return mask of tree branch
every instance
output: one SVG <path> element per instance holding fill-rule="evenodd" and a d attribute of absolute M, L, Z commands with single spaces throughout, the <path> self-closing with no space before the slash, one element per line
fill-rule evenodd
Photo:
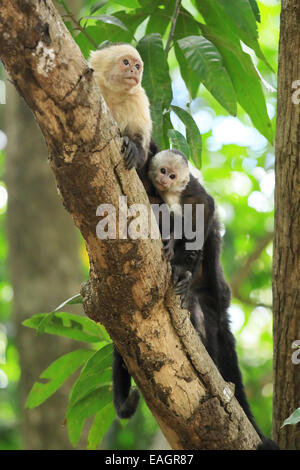
<path fill-rule="evenodd" d="M 166 46 L 165 50 L 166 54 L 166 56 L 168 55 L 174 35 L 177 19 L 180 11 L 181 5 L 181 0 L 176 0 L 176 2 L 173 15 L 172 14 L 171 26 L 169 35 Z"/>
<path fill-rule="evenodd" d="M 258 259 L 262 252 L 268 245 L 273 239 L 274 234 L 272 232 L 268 233 L 262 238 L 258 241 L 255 250 L 245 259 L 244 263 L 241 263 L 242 267 L 238 271 L 232 278 L 230 283 L 233 296 L 237 298 L 241 298 L 239 294 L 239 289 L 242 284 L 247 278 L 251 272 L 252 266 L 254 262 Z"/>
<path fill-rule="evenodd" d="M 50 0 L 0 0 L 0 43 L 1 59 L 17 88 L 32 110 L 47 142 L 50 162 L 64 206 L 71 213 L 75 223 L 83 235 L 90 261 L 90 280 L 83 289 L 85 313 L 91 318 L 103 323 L 122 355 L 148 405 L 173 449 L 253 449 L 258 445 L 259 438 L 235 399 L 231 385 L 225 383 L 208 355 L 190 321 L 188 313 L 181 309 L 170 285 L 170 266 L 162 258 L 160 240 L 101 240 L 97 238 L 96 227 L 99 220 L 96 213 L 99 203 L 111 203 L 118 209 L 120 195 L 127 196 L 129 205 L 136 203 L 148 204 L 148 199 L 135 170 L 126 171 L 120 151 L 121 139 L 115 123 L 100 94 L 91 71 Z"/>

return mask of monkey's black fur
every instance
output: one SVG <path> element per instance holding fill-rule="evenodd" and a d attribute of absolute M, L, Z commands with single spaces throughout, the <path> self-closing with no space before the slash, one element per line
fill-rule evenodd
<path fill-rule="evenodd" d="M 131 417 L 135 412 L 137 408 L 139 400 L 139 393 L 137 389 L 131 389 L 131 377 L 124 362 L 122 357 L 119 353 L 114 344 L 113 357 L 113 398 L 114 404 L 117 414 L 120 418 L 125 419 Z"/>
<path fill-rule="evenodd" d="M 231 296 L 230 289 L 225 280 L 220 260 L 221 248 L 221 240 L 219 224 L 215 216 L 204 244 L 203 251 L 203 257 L 198 263 L 193 274 L 189 295 L 198 299 L 204 318 L 204 323 L 205 337 L 200 333 L 204 344 L 208 352 L 215 363 L 222 376 L 226 382 L 232 382 L 235 386 L 235 395 L 239 403 L 263 442 L 258 446 L 257 450 L 274 450 L 279 448 L 271 439 L 265 438 L 256 423 L 247 400 L 238 363 L 234 337 L 230 329 L 230 322 L 227 310 L 229 308 Z M 197 324 L 198 318 L 192 318 L 193 323 Z"/>
<path fill-rule="evenodd" d="M 232 382 L 235 386 L 235 395 L 237 399 L 262 441 L 256 450 L 273 450 L 278 449 L 277 445 L 270 439 L 264 437 L 256 423 L 247 400 L 238 363 L 234 337 L 230 329 L 230 323 L 228 309 L 230 305 L 231 295 L 229 286 L 225 280 L 220 258 L 221 254 L 221 239 L 219 222 L 214 210 L 214 202 L 212 197 L 208 195 L 202 185 L 191 175 L 190 181 L 182 195 L 182 203 L 189 202 L 193 204 L 200 203 L 205 204 L 204 219 L 205 226 L 203 248 L 197 252 L 188 252 L 185 248 L 185 239 L 177 241 L 174 248 L 174 257 L 172 261 L 173 275 L 183 302 L 183 306 L 191 312 L 191 321 L 199 334 L 209 354 L 226 382 Z"/>
<path fill-rule="evenodd" d="M 220 259 L 221 251 L 221 239 L 219 222 L 215 213 L 215 207 L 214 200 L 194 176 L 190 174 L 190 179 L 188 184 L 181 194 L 180 204 L 204 204 L 204 243 L 201 250 L 193 251 L 187 251 L 185 247 L 186 239 L 174 241 L 174 256 L 172 260 L 173 276 L 176 291 L 181 295 L 184 307 L 191 311 L 191 321 L 199 334 L 208 352 L 226 382 L 232 382 L 235 386 L 235 395 L 242 408 L 262 440 L 257 450 L 274 450 L 279 448 L 272 440 L 264 437 L 256 423 L 247 400 L 238 363 L 234 337 L 230 329 L 230 322 L 228 313 L 231 297 L 230 289 L 225 279 Z M 118 416 L 122 418 L 127 418 L 133 415 L 138 404 L 139 396 L 137 390 L 131 390 L 131 378 L 122 358 L 114 347 L 113 378 L 113 386 L 114 402 Z M 153 141 L 150 148 L 148 161 L 138 172 L 144 184 L 151 202 L 157 202 L 157 194 L 153 185 L 147 176 L 149 162 L 158 149 Z M 195 212 L 192 216 L 193 231 L 195 229 Z M 175 151 L 181 155 L 186 158 L 181 152 Z"/>

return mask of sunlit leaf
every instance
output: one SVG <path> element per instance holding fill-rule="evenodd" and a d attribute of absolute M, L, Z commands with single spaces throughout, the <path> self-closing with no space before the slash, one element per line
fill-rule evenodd
<path fill-rule="evenodd" d="M 259 8 L 257 4 L 256 0 L 249 0 L 250 5 L 252 9 L 257 22 L 259 22 L 261 21 Z"/>
<path fill-rule="evenodd" d="M 201 82 L 199 77 L 193 71 L 190 65 L 183 52 L 180 48 L 176 42 L 174 47 L 176 58 L 178 62 L 180 69 L 180 73 L 186 85 L 186 86 L 190 93 L 192 99 L 196 98 L 199 87 Z"/>
<path fill-rule="evenodd" d="M 145 20 L 147 16 L 147 12 L 143 9 L 139 8 L 139 9 L 133 11 L 125 12 L 124 10 L 114 13 L 114 16 L 119 19 L 122 23 L 126 25 L 127 28 L 131 33 L 133 35 L 140 24 Z"/>
<path fill-rule="evenodd" d="M 87 418 L 96 414 L 105 408 L 112 400 L 112 394 L 111 387 L 105 386 L 100 389 L 96 389 L 91 393 L 78 402 L 71 408 L 70 412 L 66 414 L 68 429 L 69 437 L 71 442 L 74 446 L 77 444 L 81 434 L 84 422 Z"/>
<path fill-rule="evenodd" d="M 143 59 L 144 63 L 143 85 L 149 98 L 151 103 L 161 102 L 163 107 L 168 108 L 172 99 L 172 91 L 167 58 L 163 46 L 162 40 L 160 34 L 152 34 L 142 38 L 138 43 L 137 48 Z"/>
<path fill-rule="evenodd" d="M 137 0 L 114 0 L 114 3 L 121 5 L 125 7 L 135 9 L 140 7 L 140 5 Z"/>
<path fill-rule="evenodd" d="M 236 105 L 236 94 L 230 77 L 225 67 L 220 53 L 212 42 L 203 37 L 197 36 L 189 36 L 178 41 L 178 45 L 183 52 L 190 65 L 191 68 L 205 86 L 211 93 L 229 113 L 235 115 L 237 110 Z"/>
<path fill-rule="evenodd" d="M 112 423 L 116 415 L 114 407 L 112 402 L 110 402 L 99 411 L 96 415 L 92 426 L 89 432 L 88 439 L 88 450 L 95 450 L 101 442 L 105 434 L 108 430 Z"/>
<path fill-rule="evenodd" d="M 258 39 L 258 33 L 256 24 L 256 20 L 251 6 L 248 0 L 231 0 L 229 3 L 228 0 L 216 0 L 223 8 L 231 19 L 235 23 L 236 27 L 254 39 Z"/>
<path fill-rule="evenodd" d="M 93 351 L 84 349 L 79 349 L 62 356 L 51 364 L 40 376 L 41 379 L 48 379 L 48 383 L 35 382 L 30 392 L 26 402 L 26 408 L 33 408 L 38 406 L 46 400 L 59 389 L 68 377 L 72 374 L 95 353 Z"/>
<path fill-rule="evenodd" d="M 174 128 L 173 127 L 170 117 L 170 110 L 163 115 L 163 125 L 164 141 L 165 143 L 163 148 L 162 146 L 162 149 L 166 149 L 170 148 L 169 136 L 168 131 Z"/>
<path fill-rule="evenodd" d="M 103 23 L 100 27 L 96 25 L 87 26 L 84 32 L 80 32 L 76 37 L 76 42 L 80 48 L 85 58 L 89 58 L 90 50 L 97 48 L 92 44 L 94 43 L 98 46 L 100 44 L 104 41 L 108 39 L 112 42 L 131 42 L 132 38 L 132 33 L 126 30 L 126 31 L 112 24 L 107 24 Z M 85 35 L 88 34 L 88 37 Z"/>
<path fill-rule="evenodd" d="M 97 388 L 111 384 L 112 378 L 112 373 L 111 369 L 112 365 L 112 353 L 113 345 L 109 344 L 100 349 L 92 356 L 89 359 L 82 370 L 80 376 L 74 384 L 71 392 L 69 401 L 68 412 L 77 402 Z"/>
<path fill-rule="evenodd" d="M 185 138 L 179 131 L 172 129 L 168 130 L 168 135 L 172 145 L 173 150 L 174 149 L 179 150 L 185 154 L 187 158 L 190 158 L 190 151 L 189 146 Z"/>
<path fill-rule="evenodd" d="M 200 132 L 196 123 L 191 115 L 185 110 L 177 106 L 171 106 L 171 109 L 176 113 L 179 118 L 184 124 L 186 127 L 186 139 L 190 149 L 191 158 L 198 167 L 201 167 L 202 138 Z"/>
<path fill-rule="evenodd" d="M 82 298 L 81 294 L 77 294 L 63 302 L 57 307 L 48 315 L 45 316 L 41 321 L 37 329 L 37 334 L 41 334 L 44 333 L 46 326 L 51 320 L 53 317 L 53 313 L 64 307 L 65 305 L 72 304 L 82 304 L 83 299 Z"/>
<path fill-rule="evenodd" d="M 165 140 L 164 142 L 163 121 L 163 105 L 161 101 L 155 101 L 151 103 L 151 115 L 153 123 L 153 138 L 157 145 L 162 149 L 164 148 Z"/>
<path fill-rule="evenodd" d="M 226 0 L 196 0 L 196 5 L 203 16 L 208 26 L 216 27 L 221 34 L 230 39 L 234 39 L 234 36 L 240 39 L 248 46 L 254 50 L 257 56 L 263 60 L 271 68 L 260 48 L 258 41 L 258 34 L 256 28 L 256 23 L 254 13 L 248 0 L 234 0 L 229 2 Z"/>
<path fill-rule="evenodd" d="M 273 137 L 272 126 L 268 116 L 266 104 L 260 80 L 249 55 L 244 53 L 238 41 L 231 40 L 223 35 L 213 28 L 202 25 L 201 28 L 205 36 L 216 45 L 221 54 L 228 73 L 230 75 L 239 103 L 249 115 L 255 127 L 272 143 Z"/>
<path fill-rule="evenodd" d="M 110 15 L 97 15 L 93 16 L 86 16 L 83 18 L 87 19 L 91 19 L 105 23 L 114 25 L 126 31 L 127 31 L 127 27 L 125 26 L 123 22 L 114 16 Z"/>
<path fill-rule="evenodd" d="M 300 422 L 300 408 L 297 408 L 283 423 L 282 427 L 287 425 L 291 425 L 296 424 Z"/>
<path fill-rule="evenodd" d="M 91 6 L 90 11 L 91 15 L 100 9 L 105 5 L 107 4 L 108 0 L 101 0 L 103 1 L 99 1 L 95 3 Z"/>
<path fill-rule="evenodd" d="M 71 338 L 75 340 L 84 341 L 93 343 L 103 341 L 109 341 L 108 336 L 103 327 L 86 317 L 68 313 L 66 312 L 57 312 L 49 314 L 43 313 L 34 315 L 30 318 L 24 321 L 23 325 L 31 328 L 38 329 L 41 321 L 43 321 L 46 316 L 50 315 L 50 320 L 46 323 L 44 331 L 47 333 Z"/>
<path fill-rule="evenodd" d="M 185 37 L 195 35 L 199 35 L 200 33 L 199 25 L 192 15 L 186 9 L 181 6 L 179 14 L 176 23 L 174 33 L 174 40 L 176 41 Z"/>
<path fill-rule="evenodd" d="M 164 9 L 157 9 L 150 15 L 148 23 L 147 22 L 146 33 L 144 34 L 148 35 L 154 33 L 158 33 L 162 36 L 164 35 L 171 20 L 172 12 L 174 8 L 171 2 L 169 2 Z"/>

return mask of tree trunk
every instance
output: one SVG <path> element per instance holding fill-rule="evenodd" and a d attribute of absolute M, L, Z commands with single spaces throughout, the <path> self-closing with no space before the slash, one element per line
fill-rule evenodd
<path fill-rule="evenodd" d="M 274 319 L 274 365 L 275 377 L 273 431 L 274 437 L 282 449 L 300 449 L 300 438 L 299 425 L 288 425 L 281 429 L 283 422 L 294 410 L 300 406 L 300 366 L 292 363 L 292 343 L 296 340 L 300 340 L 300 297 L 299 293 L 300 279 L 300 168 L 300 121 L 299 84 L 293 83 L 300 78 L 300 4 L 298 0 L 283 0 L 282 5 L 279 56 L 277 132 L 276 153 L 275 230 L 273 275 Z M 298 92 L 292 89 L 298 86 Z"/>
<path fill-rule="evenodd" d="M 170 266 L 162 258 L 160 240 L 128 240 L 100 240 L 95 233 L 99 219 L 96 214 L 99 203 L 110 203 L 119 211 L 119 196 L 127 196 L 128 204 L 141 203 L 149 208 L 148 199 L 135 170 L 126 171 L 120 150 L 121 142 L 119 132 L 101 96 L 89 68 L 50 1 L 37 2 L 33 0 L 0 0 L 0 44 L 1 58 L 18 89 L 34 112 L 48 144 L 50 160 L 65 207 L 71 213 L 85 240 L 90 262 L 90 281 L 83 289 L 85 313 L 95 320 L 103 323 L 122 355 L 148 405 L 173 449 L 255 449 L 259 438 L 235 399 L 232 387 L 224 382 L 200 341 L 190 322 L 187 311 L 181 310 L 170 282 Z"/>

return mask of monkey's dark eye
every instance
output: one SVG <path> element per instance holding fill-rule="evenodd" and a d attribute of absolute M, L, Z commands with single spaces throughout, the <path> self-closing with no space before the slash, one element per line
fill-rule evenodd
<path fill-rule="evenodd" d="M 170 180 L 171 178 L 172 180 L 175 179 L 176 175 L 175 174 L 171 174 L 170 176 Z"/>
<path fill-rule="evenodd" d="M 127 65 L 129 64 L 129 61 L 126 59 L 124 59 L 123 62 L 126 66 Z"/>
<path fill-rule="evenodd" d="M 140 69 L 140 65 L 138 64 L 135 65 L 135 66 L 138 71 Z"/>
<path fill-rule="evenodd" d="M 166 169 L 165 168 L 161 168 L 161 170 L 160 170 L 162 174 L 165 174 L 166 173 Z"/>

